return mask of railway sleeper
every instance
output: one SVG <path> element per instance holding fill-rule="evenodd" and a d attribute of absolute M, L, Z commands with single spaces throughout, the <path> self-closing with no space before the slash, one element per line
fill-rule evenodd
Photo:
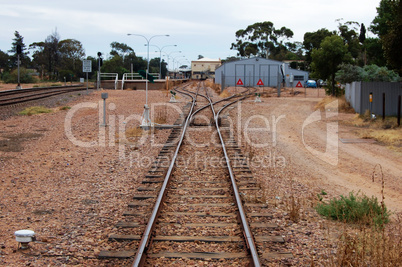
<path fill-rule="evenodd" d="M 234 242 L 244 242 L 243 238 L 239 236 L 166 236 L 156 235 L 153 239 L 154 242 L 200 242 L 213 243 Z M 136 241 L 141 240 L 142 236 L 140 235 L 128 235 L 116 234 L 112 234 L 108 237 L 110 241 Z M 259 243 L 261 242 L 265 242 L 284 243 L 285 241 L 282 236 L 256 236 L 255 241 Z"/>
<path fill-rule="evenodd" d="M 230 259 L 247 258 L 248 254 L 245 252 L 232 253 L 226 252 L 158 252 L 160 253 L 149 254 L 148 257 L 151 258 L 179 258 L 197 260 L 215 260 Z"/>

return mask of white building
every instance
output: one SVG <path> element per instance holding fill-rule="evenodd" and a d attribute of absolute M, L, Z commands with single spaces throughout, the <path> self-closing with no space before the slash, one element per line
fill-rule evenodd
<path fill-rule="evenodd" d="M 193 79 L 214 78 L 215 76 L 215 71 L 221 64 L 221 60 L 219 59 L 215 59 L 204 58 L 191 62 L 191 75 Z"/>

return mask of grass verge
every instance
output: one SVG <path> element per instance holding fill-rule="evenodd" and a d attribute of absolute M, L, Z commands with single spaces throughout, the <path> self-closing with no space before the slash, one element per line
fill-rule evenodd
<path fill-rule="evenodd" d="M 51 113 L 52 111 L 52 110 L 47 108 L 43 106 L 32 106 L 34 107 L 29 107 L 18 113 L 20 115 L 25 115 L 29 116 L 37 114 L 46 113 Z"/>

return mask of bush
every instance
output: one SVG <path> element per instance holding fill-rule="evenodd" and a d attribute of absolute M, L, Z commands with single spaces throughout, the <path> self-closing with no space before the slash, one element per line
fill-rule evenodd
<path fill-rule="evenodd" d="M 316 209 L 319 214 L 328 218 L 345 222 L 350 223 L 354 223 L 373 224 L 381 227 L 385 224 L 389 222 L 389 214 L 385 206 L 378 203 L 377 198 L 373 197 L 370 198 L 365 195 L 354 195 L 352 191 L 348 197 L 340 196 L 340 199 L 333 198 L 329 203 L 321 203 L 316 206 Z"/>
<path fill-rule="evenodd" d="M 33 75 L 34 72 L 31 70 L 27 70 L 26 68 L 22 67 L 20 69 L 20 83 L 35 83 L 37 79 L 35 79 L 35 77 Z M 4 73 L 3 77 L 3 81 L 6 83 L 18 83 L 18 69 L 14 69 L 11 73 Z"/>
<path fill-rule="evenodd" d="M 354 81 L 377 82 L 397 82 L 401 80 L 399 76 L 394 70 L 390 70 L 386 67 L 380 67 L 376 65 L 367 65 L 364 67 L 355 66 L 350 64 L 340 64 L 340 70 L 336 74 L 336 80 L 343 84 L 350 83 Z"/>

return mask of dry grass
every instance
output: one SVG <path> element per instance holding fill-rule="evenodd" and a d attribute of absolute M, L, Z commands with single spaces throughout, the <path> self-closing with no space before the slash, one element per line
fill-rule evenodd
<path fill-rule="evenodd" d="M 18 113 L 20 115 L 25 115 L 29 116 L 37 114 L 46 113 L 51 113 L 52 111 L 52 110 L 42 106 L 32 106 L 34 107 L 29 107 Z"/>
<path fill-rule="evenodd" d="M 127 129 L 125 133 L 126 138 L 141 137 L 143 134 L 144 136 L 145 131 L 140 127 L 135 127 L 133 128 Z"/>
<path fill-rule="evenodd" d="M 337 100 L 338 102 L 338 110 L 339 112 L 348 113 L 355 113 L 355 110 L 351 107 L 349 102 L 346 101 L 345 96 L 337 97 L 328 96 L 324 98 L 315 106 L 315 110 L 321 109 L 319 110 L 325 110 L 326 105 L 327 105 Z"/>
<path fill-rule="evenodd" d="M 205 81 L 205 85 L 210 88 L 214 90 L 217 94 L 220 94 L 221 92 L 221 86 L 219 84 L 215 84 L 213 81 L 208 79 L 208 80 Z"/>
<path fill-rule="evenodd" d="M 135 127 L 126 129 L 124 133 L 122 134 L 117 133 L 116 136 L 116 143 L 122 143 L 135 145 L 140 138 L 145 135 L 149 134 L 149 131 L 146 131 L 144 130 L 139 126 Z"/>
<path fill-rule="evenodd" d="M 348 121 L 343 121 L 344 124 L 357 127 L 356 132 L 359 138 L 368 139 L 373 139 L 384 145 L 389 146 L 393 149 L 402 151 L 402 127 L 397 127 L 397 117 L 386 117 L 384 121 L 381 118 L 371 119 L 369 112 L 368 111 L 362 115 L 357 114 L 352 120 Z M 337 98 L 329 96 L 323 99 L 315 106 L 315 110 L 319 109 L 324 110 L 326 106 L 334 101 L 338 100 L 338 111 L 344 113 L 355 113 L 354 109 L 350 105 L 346 100 L 344 96 Z"/>
<path fill-rule="evenodd" d="M 164 107 L 158 107 L 158 109 L 156 111 L 156 115 L 154 121 L 154 123 L 161 124 L 163 124 L 167 122 L 167 106 L 165 105 L 162 106 Z"/>
<path fill-rule="evenodd" d="M 366 139 L 374 139 L 380 143 L 390 147 L 390 148 L 402 151 L 402 127 L 397 126 L 397 117 L 387 117 L 383 120 L 379 118 L 372 120 L 367 111 L 366 114 L 362 115 L 357 114 L 351 121 L 344 122 L 345 124 L 357 127 L 355 133 L 361 138 Z"/>
<path fill-rule="evenodd" d="M 231 96 L 230 92 L 226 89 L 221 93 L 220 94 L 219 96 L 222 98 L 225 98 Z"/>

